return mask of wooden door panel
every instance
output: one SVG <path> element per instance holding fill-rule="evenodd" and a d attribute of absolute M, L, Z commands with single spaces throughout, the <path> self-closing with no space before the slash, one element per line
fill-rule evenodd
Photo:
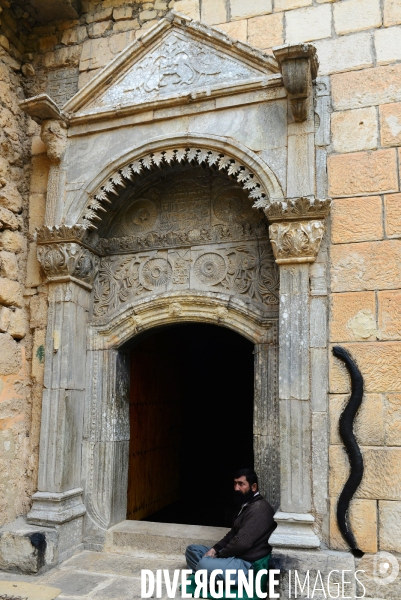
<path fill-rule="evenodd" d="M 165 348 L 157 348 L 151 338 L 131 353 L 130 444 L 130 451 L 127 518 L 136 520 L 144 518 L 177 500 L 179 496 L 179 455 L 181 439 L 180 412 L 181 399 L 179 369 L 177 354 Z"/>

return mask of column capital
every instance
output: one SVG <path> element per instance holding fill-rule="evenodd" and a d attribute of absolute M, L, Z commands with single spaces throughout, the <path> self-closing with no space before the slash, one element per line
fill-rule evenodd
<path fill-rule="evenodd" d="M 45 227 L 36 232 L 38 259 L 49 282 L 59 282 L 72 281 L 91 291 L 93 282 L 99 266 L 99 257 L 85 244 L 86 231 L 80 226 L 69 227 L 65 226 L 57 227 Z"/>
<path fill-rule="evenodd" d="M 289 198 L 282 201 L 274 201 L 265 208 L 265 213 L 271 223 L 269 230 L 270 239 L 277 264 L 306 263 L 315 261 L 325 230 L 325 218 L 329 212 L 332 199 L 316 199 L 312 196 L 305 197 Z"/>
<path fill-rule="evenodd" d="M 48 120 L 44 120 L 42 124 L 40 137 L 45 144 L 47 151 L 47 155 L 51 163 L 56 165 L 60 163 L 64 155 L 67 141 L 67 126 L 64 121 L 57 119 L 50 119 Z"/>

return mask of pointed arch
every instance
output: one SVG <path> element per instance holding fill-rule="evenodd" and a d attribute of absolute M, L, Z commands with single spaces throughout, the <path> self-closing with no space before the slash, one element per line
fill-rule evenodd
<path fill-rule="evenodd" d="M 238 142 L 234 143 L 228 138 L 212 135 L 189 134 L 170 137 L 157 137 L 138 148 L 131 150 L 103 169 L 74 203 L 69 212 L 70 216 L 75 215 L 70 225 L 78 224 L 87 229 L 97 229 L 96 221 L 102 220 L 102 214 L 129 182 L 134 180 L 147 170 L 165 169 L 174 164 L 191 163 L 195 165 L 204 165 L 224 171 L 238 182 L 247 192 L 255 208 L 266 208 L 271 202 L 283 199 L 283 192 L 276 176 L 267 164 L 256 154 Z M 67 217 L 67 223 L 71 220 Z"/>

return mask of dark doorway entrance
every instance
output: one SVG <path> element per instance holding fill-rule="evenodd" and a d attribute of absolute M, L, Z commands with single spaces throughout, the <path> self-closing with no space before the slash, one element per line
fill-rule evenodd
<path fill-rule="evenodd" d="M 232 477 L 235 470 L 245 466 L 253 467 L 253 397 L 254 379 L 253 344 L 241 335 L 222 327 L 204 324 L 183 324 L 156 331 L 138 342 L 131 352 L 131 388 L 130 417 L 131 431 L 127 518 L 155 521 L 218 526 L 230 526 L 232 514 Z"/>

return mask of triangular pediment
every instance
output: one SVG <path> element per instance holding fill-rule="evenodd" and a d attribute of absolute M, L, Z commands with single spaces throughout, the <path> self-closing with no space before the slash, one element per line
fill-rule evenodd
<path fill-rule="evenodd" d="M 203 25 L 176 13 L 170 13 L 167 18 L 162 20 L 138 40 L 132 43 L 121 53 L 63 107 L 64 111 L 70 113 L 91 113 L 98 110 L 102 112 L 108 108 L 118 106 L 140 105 L 173 97 L 186 96 L 198 91 L 225 88 L 271 76 L 278 72 L 278 66 L 274 58 L 237 41 L 233 40 L 219 30 Z"/>

